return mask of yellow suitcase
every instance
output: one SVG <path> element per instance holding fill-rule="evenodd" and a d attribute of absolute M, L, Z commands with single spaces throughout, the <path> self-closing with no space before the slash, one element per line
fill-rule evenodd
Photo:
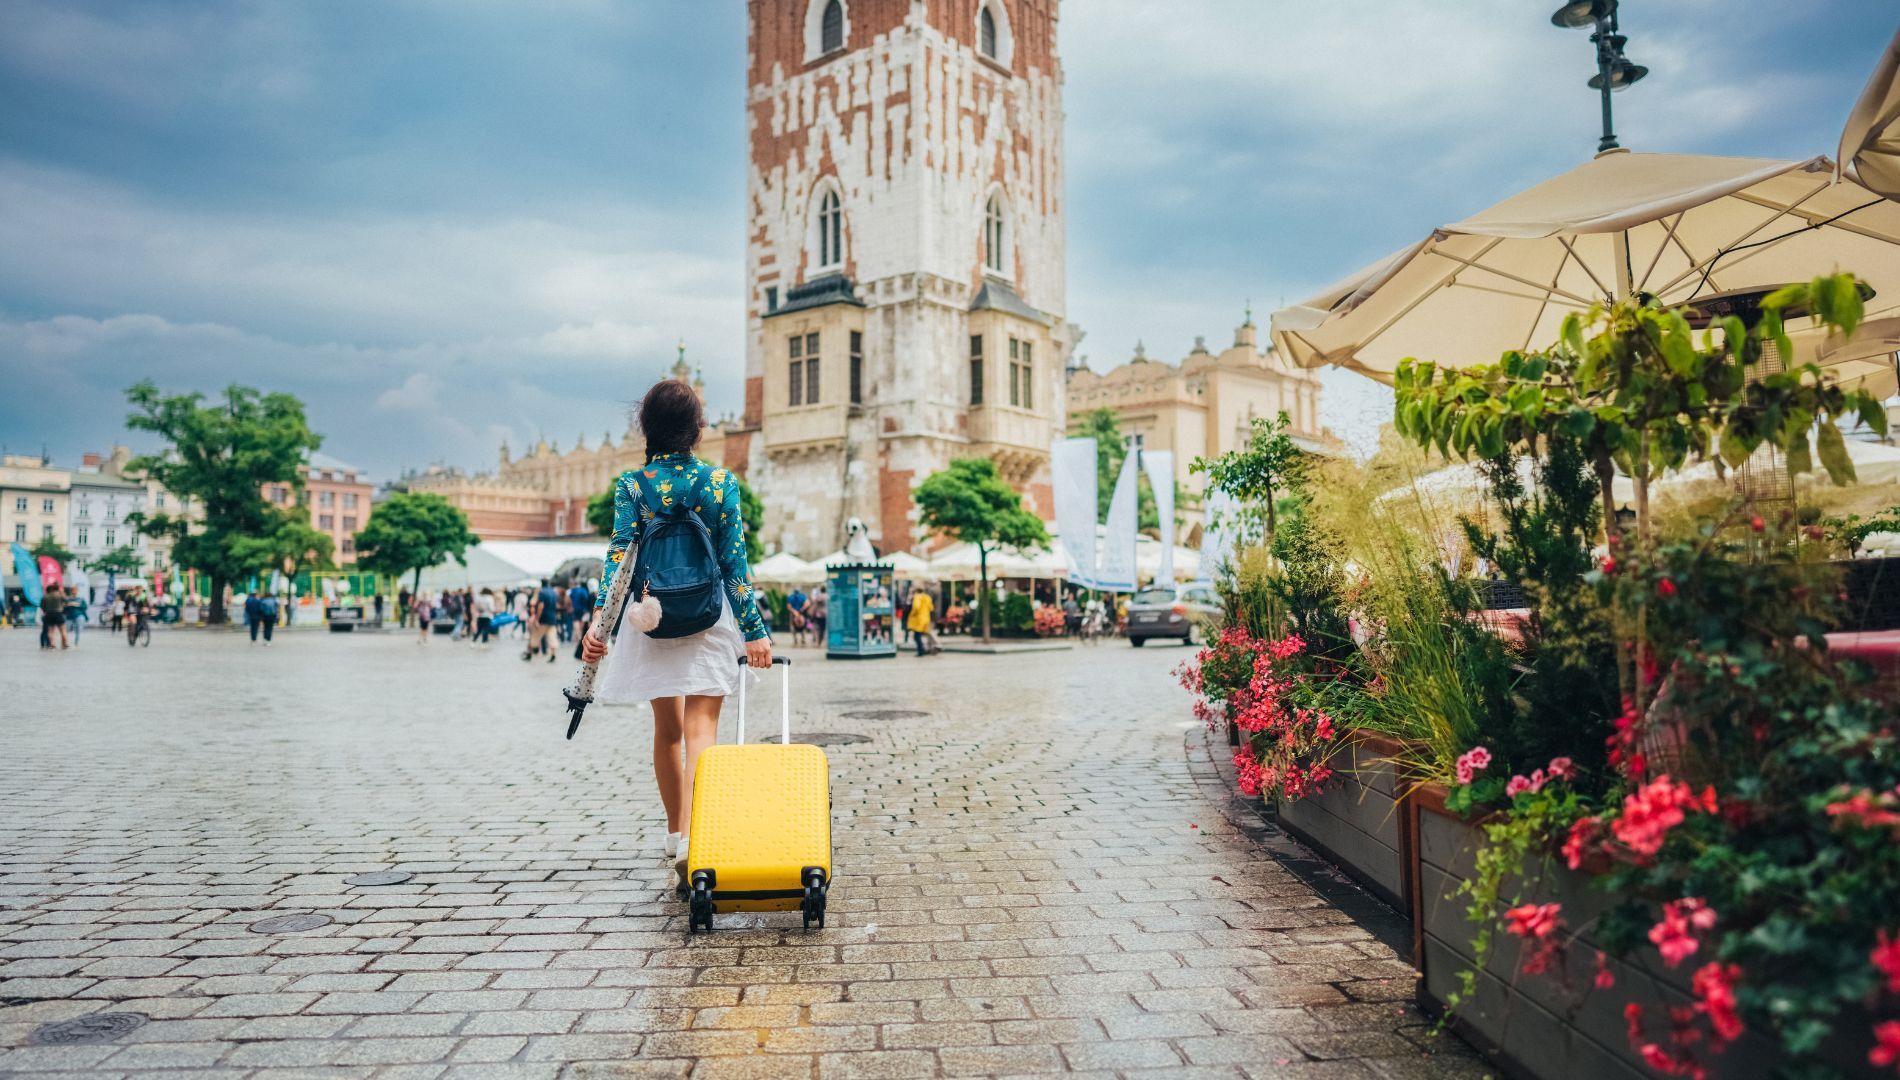
<path fill-rule="evenodd" d="M 827 758 L 820 747 L 790 743 L 789 658 L 774 659 L 782 668 L 780 745 L 744 744 L 746 674 L 742 674 L 737 717 L 737 744 L 711 746 L 701 753 L 695 772 L 688 851 L 689 932 L 712 929 L 714 914 L 747 911 L 801 911 L 806 928 L 824 925 L 826 893 L 831 876 L 830 805 Z"/>

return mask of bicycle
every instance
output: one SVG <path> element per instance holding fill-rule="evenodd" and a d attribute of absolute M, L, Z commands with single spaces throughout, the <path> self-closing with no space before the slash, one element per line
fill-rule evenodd
<path fill-rule="evenodd" d="M 131 619 L 126 631 L 128 647 L 149 647 L 151 643 L 150 617 L 142 615 L 134 615 Z"/>

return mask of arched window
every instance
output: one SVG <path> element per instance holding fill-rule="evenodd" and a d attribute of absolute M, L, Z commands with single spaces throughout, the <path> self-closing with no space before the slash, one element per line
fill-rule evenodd
<path fill-rule="evenodd" d="M 822 269 L 839 266 L 843 261 L 841 202 L 836 190 L 827 190 L 821 198 L 818 215 L 818 267 Z"/>
<path fill-rule="evenodd" d="M 844 48 L 844 12 L 841 0 L 828 0 L 822 14 L 820 40 L 821 53 L 826 54 Z"/>
<path fill-rule="evenodd" d="M 993 193 L 986 204 L 984 220 L 984 264 L 986 269 L 1000 274 L 1004 271 L 1005 229 L 1001 196 Z"/>
<path fill-rule="evenodd" d="M 991 9 L 986 5 L 979 13 L 980 48 L 983 55 L 995 60 L 998 55 L 998 37 L 996 20 Z"/>

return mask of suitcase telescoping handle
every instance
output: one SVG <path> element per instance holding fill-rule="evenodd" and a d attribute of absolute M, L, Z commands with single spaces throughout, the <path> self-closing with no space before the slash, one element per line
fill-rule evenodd
<path fill-rule="evenodd" d="M 789 674 L 792 660 L 785 657 L 774 657 L 773 665 L 783 665 L 783 672 L 781 682 L 781 745 L 790 745 L 790 723 Z M 745 736 L 746 695 L 747 679 L 742 673 L 739 688 L 737 727 L 737 742 L 743 745 Z M 741 667 L 747 667 L 750 661 L 740 657 L 738 662 Z"/>

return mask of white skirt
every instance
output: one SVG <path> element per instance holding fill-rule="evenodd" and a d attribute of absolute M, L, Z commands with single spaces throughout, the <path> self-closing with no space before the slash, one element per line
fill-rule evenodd
<path fill-rule="evenodd" d="M 656 639 L 623 623 L 617 632 L 608 655 L 603 659 L 594 696 L 603 704 L 637 704 L 660 698 L 688 695 L 729 696 L 737 692 L 742 672 L 738 662 L 745 654 L 745 643 L 728 599 L 715 626 L 692 636 L 680 638 Z"/>

